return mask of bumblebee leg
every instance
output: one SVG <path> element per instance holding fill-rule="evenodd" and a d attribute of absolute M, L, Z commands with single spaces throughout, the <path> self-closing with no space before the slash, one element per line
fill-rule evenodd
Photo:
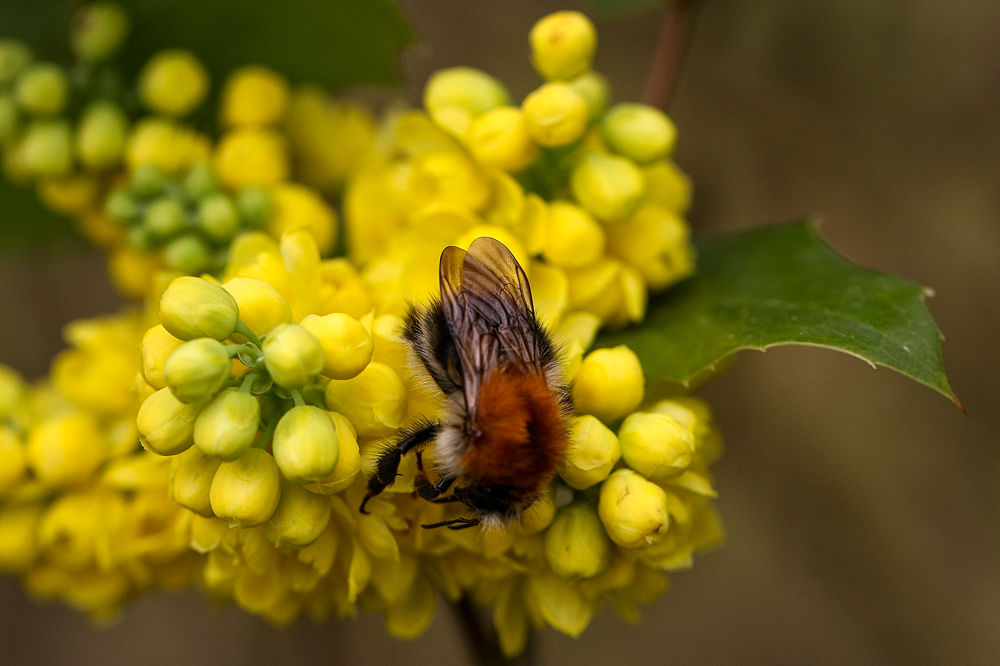
<path fill-rule="evenodd" d="M 359 509 L 363 513 L 367 513 L 365 506 L 370 499 L 379 494 L 387 487 L 394 483 L 402 457 L 414 449 L 435 438 L 440 428 L 440 423 L 432 422 L 424 425 L 418 429 L 408 433 L 394 445 L 385 448 L 377 457 L 375 474 L 369 479 L 367 492 Z"/>
<path fill-rule="evenodd" d="M 425 475 L 416 487 L 416 491 L 421 498 L 434 502 L 443 502 L 462 501 L 453 495 L 456 499 L 447 498 L 443 499 L 439 497 L 448 490 L 457 477 L 450 476 L 442 477 L 437 484 L 433 485 L 427 479 Z"/>
<path fill-rule="evenodd" d="M 466 518 L 462 517 L 436 523 L 420 525 L 422 528 L 429 529 L 433 529 L 443 527 L 447 527 L 453 530 L 465 529 L 479 525 L 482 519 L 481 517 L 473 518 Z"/>

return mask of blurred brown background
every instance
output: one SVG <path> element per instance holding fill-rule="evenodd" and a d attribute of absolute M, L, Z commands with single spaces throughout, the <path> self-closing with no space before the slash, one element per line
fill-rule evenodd
<path fill-rule="evenodd" d="M 648 609 L 644 625 L 627 626 L 606 610 L 578 641 L 547 631 L 540 638 L 539 664 L 997 664 L 1000 656 L 1000 351 L 1000 4 L 993 0 L 708 0 L 701 12 L 671 112 L 682 133 L 677 159 L 697 183 L 692 223 L 698 233 L 751 227 L 808 213 L 823 219 L 822 233 L 833 246 L 857 263 L 903 276 L 937 291 L 929 306 L 948 340 L 944 352 L 954 389 L 970 413 L 968 420 L 944 398 L 886 370 L 876 371 L 847 356 L 803 347 L 744 353 L 733 372 L 705 390 L 726 436 L 727 453 L 714 467 L 728 539 L 723 549 L 699 557 L 693 570 L 673 576 L 674 590 Z M 465 662 L 455 629 L 444 607 L 425 636 L 411 644 L 387 638 L 374 617 L 315 626 L 305 620 L 282 632 L 235 609 L 216 611 L 194 593 L 143 599 L 109 629 L 93 629 L 84 618 L 62 607 L 35 605 L 10 578 L 0 580 L 0 664 L 456 664 Z M 37 376 L 60 347 L 59 326 L 73 318 L 111 311 L 116 305 L 99 252 L 74 246 L 41 250 L 0 248 L 0 361 Z M 533 22 L 549 11 L 570 6 L 594 12 L 580 2 L 456 0 L 405 0 L 401 3 L 422 41 L 403 58 L 407 95 L 416 102 L 428 73 L 439 67 L 467 63 L 497 74 L 519 98 L 538 84 L 528 61 L 526 34 Z M 617 100 L 638 98 L 662 15 L 649 13 L 624 19 L 597 18 L 601 42 L 596 66 L 615 83 Z"/>

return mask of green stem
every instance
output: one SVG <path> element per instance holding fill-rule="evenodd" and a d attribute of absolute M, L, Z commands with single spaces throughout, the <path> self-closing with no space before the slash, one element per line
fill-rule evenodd
<path fill-rule="evenodd" d="M 253 383 L 259 376 L 256 372 L 247 372 L 237 392 L 245 393 L 249 393 L 251 391 Z"/>
<path fill-rule="evenodd" d="M 290 389 L 289 391 L 295 406 L 305 406 L 306 403 L 301 394 L 298 390 L 294 389 Z"/>
<path fill-rule="evenodd" d="M 641 100 L 645 103 L 666 110 L 676 85 L 679 69 L 689 43 L 697 8 L 701 0 L 672 0 L 666 12 Z"/>
<path fill-rule="evenodd" d="M 257 347 L 251 344 L 244 344 L 240 345 L 230 345 L 225 347 L 231 359 L 241 354 L 246 354 L 254 358 L 255 360 L 260 357 L 261 353 Z"/>
<path fill-rule="evenodd" d="M 262 348 L 262 344 L 260 340 L 250 329 L 244 322 L 237 317 L 235 330 L 234 331 L 246 337 L 251 342 L 259 348 Z"/>
<path fill-rule="evenodd" d="M 265 429 L 258 440 L 254 445 L 254 447 L 266 450 L 269 444 L 275 429 L 280 419 L 280 416 L 275 416 L 270 422 Z"/>

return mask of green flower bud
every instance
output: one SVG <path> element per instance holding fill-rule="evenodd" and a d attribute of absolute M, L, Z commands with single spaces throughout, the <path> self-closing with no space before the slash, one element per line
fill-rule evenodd
<path fill-rule="evenodd" d="M 28 460 L 36 478 L 48 486 L 64 486 L 78 484 L 88 480 L 105 459 L 107 446 L 93 417 L 84 413 L 71 413 L 47 420 L 32 429 L 27 445 Z"/>
<path fill-rule="evenodd" d="M 26 471 L 26 453 L 25 449 L 14 432 L 5 427 L 0 427 L 0 498 L 4 497 L 20 483 Z"/>
<path fill-rule="evenodd" d="M 340 449 L 335 426 L 329 414 L 320 408 L 309 405 L 300 405 L 292 408 L 281 418 L 274 432 L 272 451 L 283 476 L 299 483 L 311 482 L 329 476 L 337 464 Z"/>
<path fill-rule="evenodd" d="M 574 196 L 579 203 L 599 219 L 606 222 L 616 221 L 628 217 L 640 202 L 645 190 L 644 174 L 633 162 L 626 158 L 598 153 L 590 153 L 581 160 L 571 173 L 570 184 Z"/>
<path fill-rule="evenodd" d="M 101 2 L 80 7 L 74 14 L 74 23 L 71 34 L 71 44 L 74 54 L 82 60 L 93 63 L 108 59 L 117 51 L 128 35 L 130 24 L 128 15 L 121 6 L 110 2 Z"/>
<path fill-rule="evenodd" d="M 666 492 L 661 488 L 630 469 L 618 469 L 601 485 L 598 513 L 611 540 L 624 548 L 639 548 L 659 541 L 667 531 L 669 525 Z"/>
<path fill-rule="evenodd" d="M 174 235 L 186 227 L 186 212 L 180 201 L 171 197 L 163 197 L 152 202 L 145 211 L 143 225 L 156 238 L 165 239 Z"/>
<path fill-rule="evenodd" d="M 24 168 L 33 175 L 40 177 L 65 175 L 72 167 L 72 137 L 69 125 L 63 121 L 37 121 L 31 124 L 18 146 L 19 157 Z"/>
<path fill-rule="evenodd" d="M 281 498 L 272 516 L 264 526 L 265 534 L 276 547 L 298 549 L 313 543 L 322 534 L 330 520 L 332 508 L 329 498 L 312 493 L 296 483 L 283 478 L 281 485 Z"/>
<path fill-rule="evenodd" d="M 681 427 L 675 419 L 665 414 L 637 412 L 626 418 L 619 431 L 619 438 L 623 458 L 628 466 L 652 480 L 663 481 L 676 477 L 683 473 L 690 465 L 695 451 L 693 433 Z"/>
<path fill-rule="evenodd" d="M 260 406 L 258 400 L 250 393 L 233 390 L 226 390 L 217 395 L 204 409 L 195 422 L 193 437 L 195 445 L 204 453 L 228 461 L 236 460 L 254 443 L 260 422 Z"/>
<path fill-rule="evenodd" d="M 198 223 L 208 236 L 219 242 L 224 242 L 232 238 L 239 229 L 240 221 L 236 207 L 228 196 L 220 193 L 206 196 L 199 204 L 198 215 Z"/>
<path fill-rule="evenodd" d="M 8 85 L 14 82 L 27 68 L 31 62 L 33 57 L 30 49 L 20 41 L 0 39 L 0 85 Z"/>
<path fill-rule="evenodd" d="M 130 224 L 139 218 L 139 207 L 137 202 L 131 193 L 127 190 L 115 190 L 110 193 L 105 202 L 105 214 L 113 221 L 124 226 Z"/>
<path fill-rule="evenodd" d="M 602 127 L 605 139 L 612 150 L 629 158 L 640 164 L 645 164 L 667 156 L 673 151 L 677 135 L 676 128 L 670 119 L 660 110 L 648 105 L 635 103 L 620 103 L 611 108 L 604 116 Z"/>
<path fill-rule="evenodd" d="M 200 410 L 198 405 L 188 405 L 179 401 L 167 387 L 148 396 L 140 408 L 136 421 L 140 442 L 144 448 L 159 455 L 168 456 L 175 455 L 188 449 L 193 443 L 194 422 Z"/>
<path fill-rule="evenodd" d="M 491 76 L 480 70 L 467 67 L 454 67 L 437 71 L 431 76 L 424 90 L 424 106 L 435 123 L 445 130 L 460 138 L 465 138 L 474 119 L 487 111 L 509 104 L 509 96 L 503 84 Z"/>
<path fill-rule="evenodd" d="M 308 317 L 302 321 L 302 326 L 319 340 L 323 350 L 324 364 L 321 374 L 329 378 L 341 380 L 351 379 L 361 373 L 370 362 L 374 351 L 374 339 L 363 325 L 349 315 L 340 312 L 320 317 Z"/>
<path fill-rule="evenodd" d="M 540 150 L 529 134 L 521 109 L 505 106 L 485 112 L 473 121 L 468 132 L 467 141 L 471 153 L 482 164 L 513 172 L 519 171 L 533 164 L 539 158 Z"/>
<path fill-rule="evenodd" d="M 179 504 L 202 516 L 214 516 L 209 498 L 211 486 L 216 472 L 223 461 L 205 454 L 193 447 L 173 458 L 169 490 L 170 497 Z"/>
<path fill-rule="evenodd" d="M 241 218 L 246 226 L 251 229 L 263 228 L 272 217 L 274 206 L 273 199 L 266 189 L 255 186 L 248 186 L 239 191 L 236 200 L 236 205 Z"/>
<path fill-rule="evenodd" d="M 605 232 L 601 225 L 587 212 L 574 204 L 563 201 L 555 201 L 550 204 L 547 225 L 547 241 L 543 250 L 543 256 L 550 262 L 561 267 L 578 268 L 591 264 L 603 255 L 605 247 Z"/>
<path fill-rule="evenodd" d="M 163 253 L 164 263 L 170 268 L 179 272 L 190 274 L 199 274 L 208 269 L 212 260 L 211 251 L 207 244 L 197 234 L 189 233 L 176 238 L 165 247 Z"/>
<path fill-rule="evenodd" d="M 0 571 L 11 573 L 26 571 L 33 563 L 38 552 L 37 535 L 43 511 L 42 505 L 38 504 L 0 506 Z"/>
<path fill-rule="evenodd" d="M 177 399 L 185 403 L 197 403 L 206 401 L 219 391 L 230 377 L 232 365 L 226 346 L 214 339 L 206 337 L 188 341 L 171 353 L 164 366 L 163 373 L 164 380 Z"/>
<path fill-rule="evenodd" d="M 569 447 L 559 473 L 566 483 L 576 489 L 585 489 L 606 479 L 621 456 L 621 450 L 618 439 L 613 432 L 592 415 L 582 415 L 574 418 L 571 426 Z"/>
<path fill-rule="evenodd" d="M 373 361 L 357 377 L 347 380 L 331 380 L 327 386 L 325 394 L 328 409 L 342 414 L 354 425 L 359 435 L 377 437 L 390 435 L 401 426 L 406 415 L 407 395 L 405 387 L 397 374 L 390 367 Z"/>
<path fill-rule="evenodd" d="M 141 73 L 139 83 L 139 93 L 144 104 L 153 110 L 170 115 L 184 116 L 201 103 L 208 91 L 209 81 L 208 75 L 203 65 L 191 52 L 183 50 L 165 50 L 154 55 L 146 65 Z"/>
<path fill-rule="evenodd" d="M 360 449 L 357 440 L 357 434 L 352 424 L 343 416 L 335 412 L 328 412 L 335 426 L 339 452 L 337 464 L 330 475 L 307 487 L 310 491 L 327 495 L 334 494 L 348 488 L 361 469 Z"/>
<path fill-rule="evenodd" d="M 280 473 L 274 458 L 263 449 L 249 448 L 238 460 L 222 463 L 216 472 L 210 491 L 210 501 L 213 512 L 232 526 L 238 525 L 243 528 L 255 527 L 264 523 L 272 516 L 278 504 L 281 492 Z"/>
<path fill-rule="evenodd" d="M 96 170 L 106 169 L 117 165 L 121 160 L 128 130 L 128 119 L 118 105 L 110 102 L 99 102 L 88 107 L 80 121 L 76 136 L 76 152 L 84 166 Z"/>
<path fill-rule="evenodd" d="M 160 321 L 166 330 L 181 340 L 191 340 L 195 338 L 208 337 L 218 340 L 224 340 L 233 334 L 239 314 L 239 309 L 235 300 L 224 288 L 201 278 L 184 276 L 174 279 L 164 292 L 160 300 Z"/>
<path fill-rule="evenodd" d="M 540 19 L 533 27 L 529 35 L 532 52 L 532 61 L 539 74 L 547 80 L 564 80 L 576 78 L 590 69 L 596 47 L 597 37 L 596 31 L 590 20 L 580 12 L 572 11 L 559 11 Z"/>
<path fill-rule="evenodd" d="M 273 380 L 279 385 L 289 389 L 300 389 L 314 379 L 324 368 L 324 357 L 322 345 L 316 337 L 300 325 L 292 324 L 281 324 L 269 332 L 263 344 L 263 348 L 265 365 Z"/>
<path fill-rule="evenodd" d="M 147 382 L 154 388 L 158 390 L 166 387 L 166 383 L 163 377 L 163 368 L 170 355 L 184 343 L 167 332 L 161 324 L 148 329 L 144 335 L 140 347 L 142 362 L 142 373 Z"/>
<path fill-rule="evenodd" d="M 596 119 L 604 112 L 610 95 L 610 87 L 606 78 L 598 73 L 591 71 L 569 82 L 570 87 L 583 96 L 586 101 L 591 114 L 591 119 Z"/>
<path fill-rule="evenodd" d="M 641 365 L 635 353 L 626 346 L 622 345 L 611 349 L 600 349 L 590 353 L 584 360 L 572 388 L 573 401 L 577 411 L 587 414 L 592 414 L 606 423 L 611 423 L 627 415 L 638 407 L 643 398 L 645 383 Z"/>
<path fill-rule="evenodd" d="M 190 200 L 197 201 L 207 196 L 221 191 L 221 184 L 213 169 L 208 164 L 200 163 L 193 166 L 184 179 L 184 189 L 185 193 Z"/>
<path fill-rule="evenodd" d="M 662 289 L 694 273 L 694 253 L 689 241 L 689 231 L 684 219 L 656 205 L 643 205 L 628 221 L 608 227 L 608 244 L 610 252 L 626 261 L 640 273 L 651 289 Z"/>
<path fill-rule="evenodd" d="M 0 95 L 0 141 L 6 141 L 14 136 L 18 127 L 19 121 L 19 114 L 16 102 L 12 96 L 7 94 Z"/>
<path fill-rule="evenodd" d="M 594 507 L 587 502 L 579 502 L 562 507 L 545 533 L 544 540 L 545 555 L 552 571 L 563 578 L 591 578 L 601 573 L 609 564 L 614 548 Z"/>
<path fill-rule="evenodd" d="M 151 164 L 144 164 L 137 167 L 132 173 L 130 179 L 130 188 L 135 195 L 141 198 L 149 198 L 160 195 L 163 192 L 166 181 L 164 174 L 160 169 Z"/>
<path fill-rule="evenodd" d="M 18 78 L 15 88 L 15 94 L 21 107 L 32 114 L 41 115 L 51 115 L 60 113 L 64 108 L 68 93 L 68 81 L 65 72 L 55 64 L 49 63 L 40 63 L 32 66 Z"/>
<path fill-rule="evenodd" d="M 275 288 L 265 281 L 254 278 L 237 277 L 227 281 L 223 286 L 233 297 L 238 304 L 241 321 L 257 335 L 262 337 L 281 324 L 291 324 L 294 320 L 290 305 L 287 301 Z M 240 341 L 246 341 L 242 335 L 236 334 L 235 338 Z"/>
<path fill-rule="evenodd" d="M 522 107 L 527 132 L 537 144 L 547 147 L 556 147 L 568 145 L 580 139 L 586 130 L 591 114 L 584 97 L 570 86 L 564 83 L 546 83 L 525 98 Z"/>
<path fill-rule="evenodd" d="M 151 250 L 156 246 L 156 240 L 149 231 L 142 226 L 134 226 L 127 232 L 126 241 L 129 247 L 137 251 L 144 252 Z"/>

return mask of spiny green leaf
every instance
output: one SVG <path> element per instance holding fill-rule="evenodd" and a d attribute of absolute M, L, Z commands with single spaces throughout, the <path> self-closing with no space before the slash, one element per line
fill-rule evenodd
<path fill-rule="evenodd" d="M 941 335 L 924 303 L 928 291 L 909 281 L 852 265 L 821 241 L 812 221 L 801 221 L 708 240 L 700 244 L 697 275 L 651 301 L 646 321 L 639 327 L 599 336 L 598 347 L 627 344 L 639 355 L 648 377 L 666 379 L 692 387 L 742 349 L 765 350 L 771 346 L 796 344 L 823 347 L 849 353 L 871 364 L 890 368 L 958 402 L 947 381 L 941 351 Z"/>

